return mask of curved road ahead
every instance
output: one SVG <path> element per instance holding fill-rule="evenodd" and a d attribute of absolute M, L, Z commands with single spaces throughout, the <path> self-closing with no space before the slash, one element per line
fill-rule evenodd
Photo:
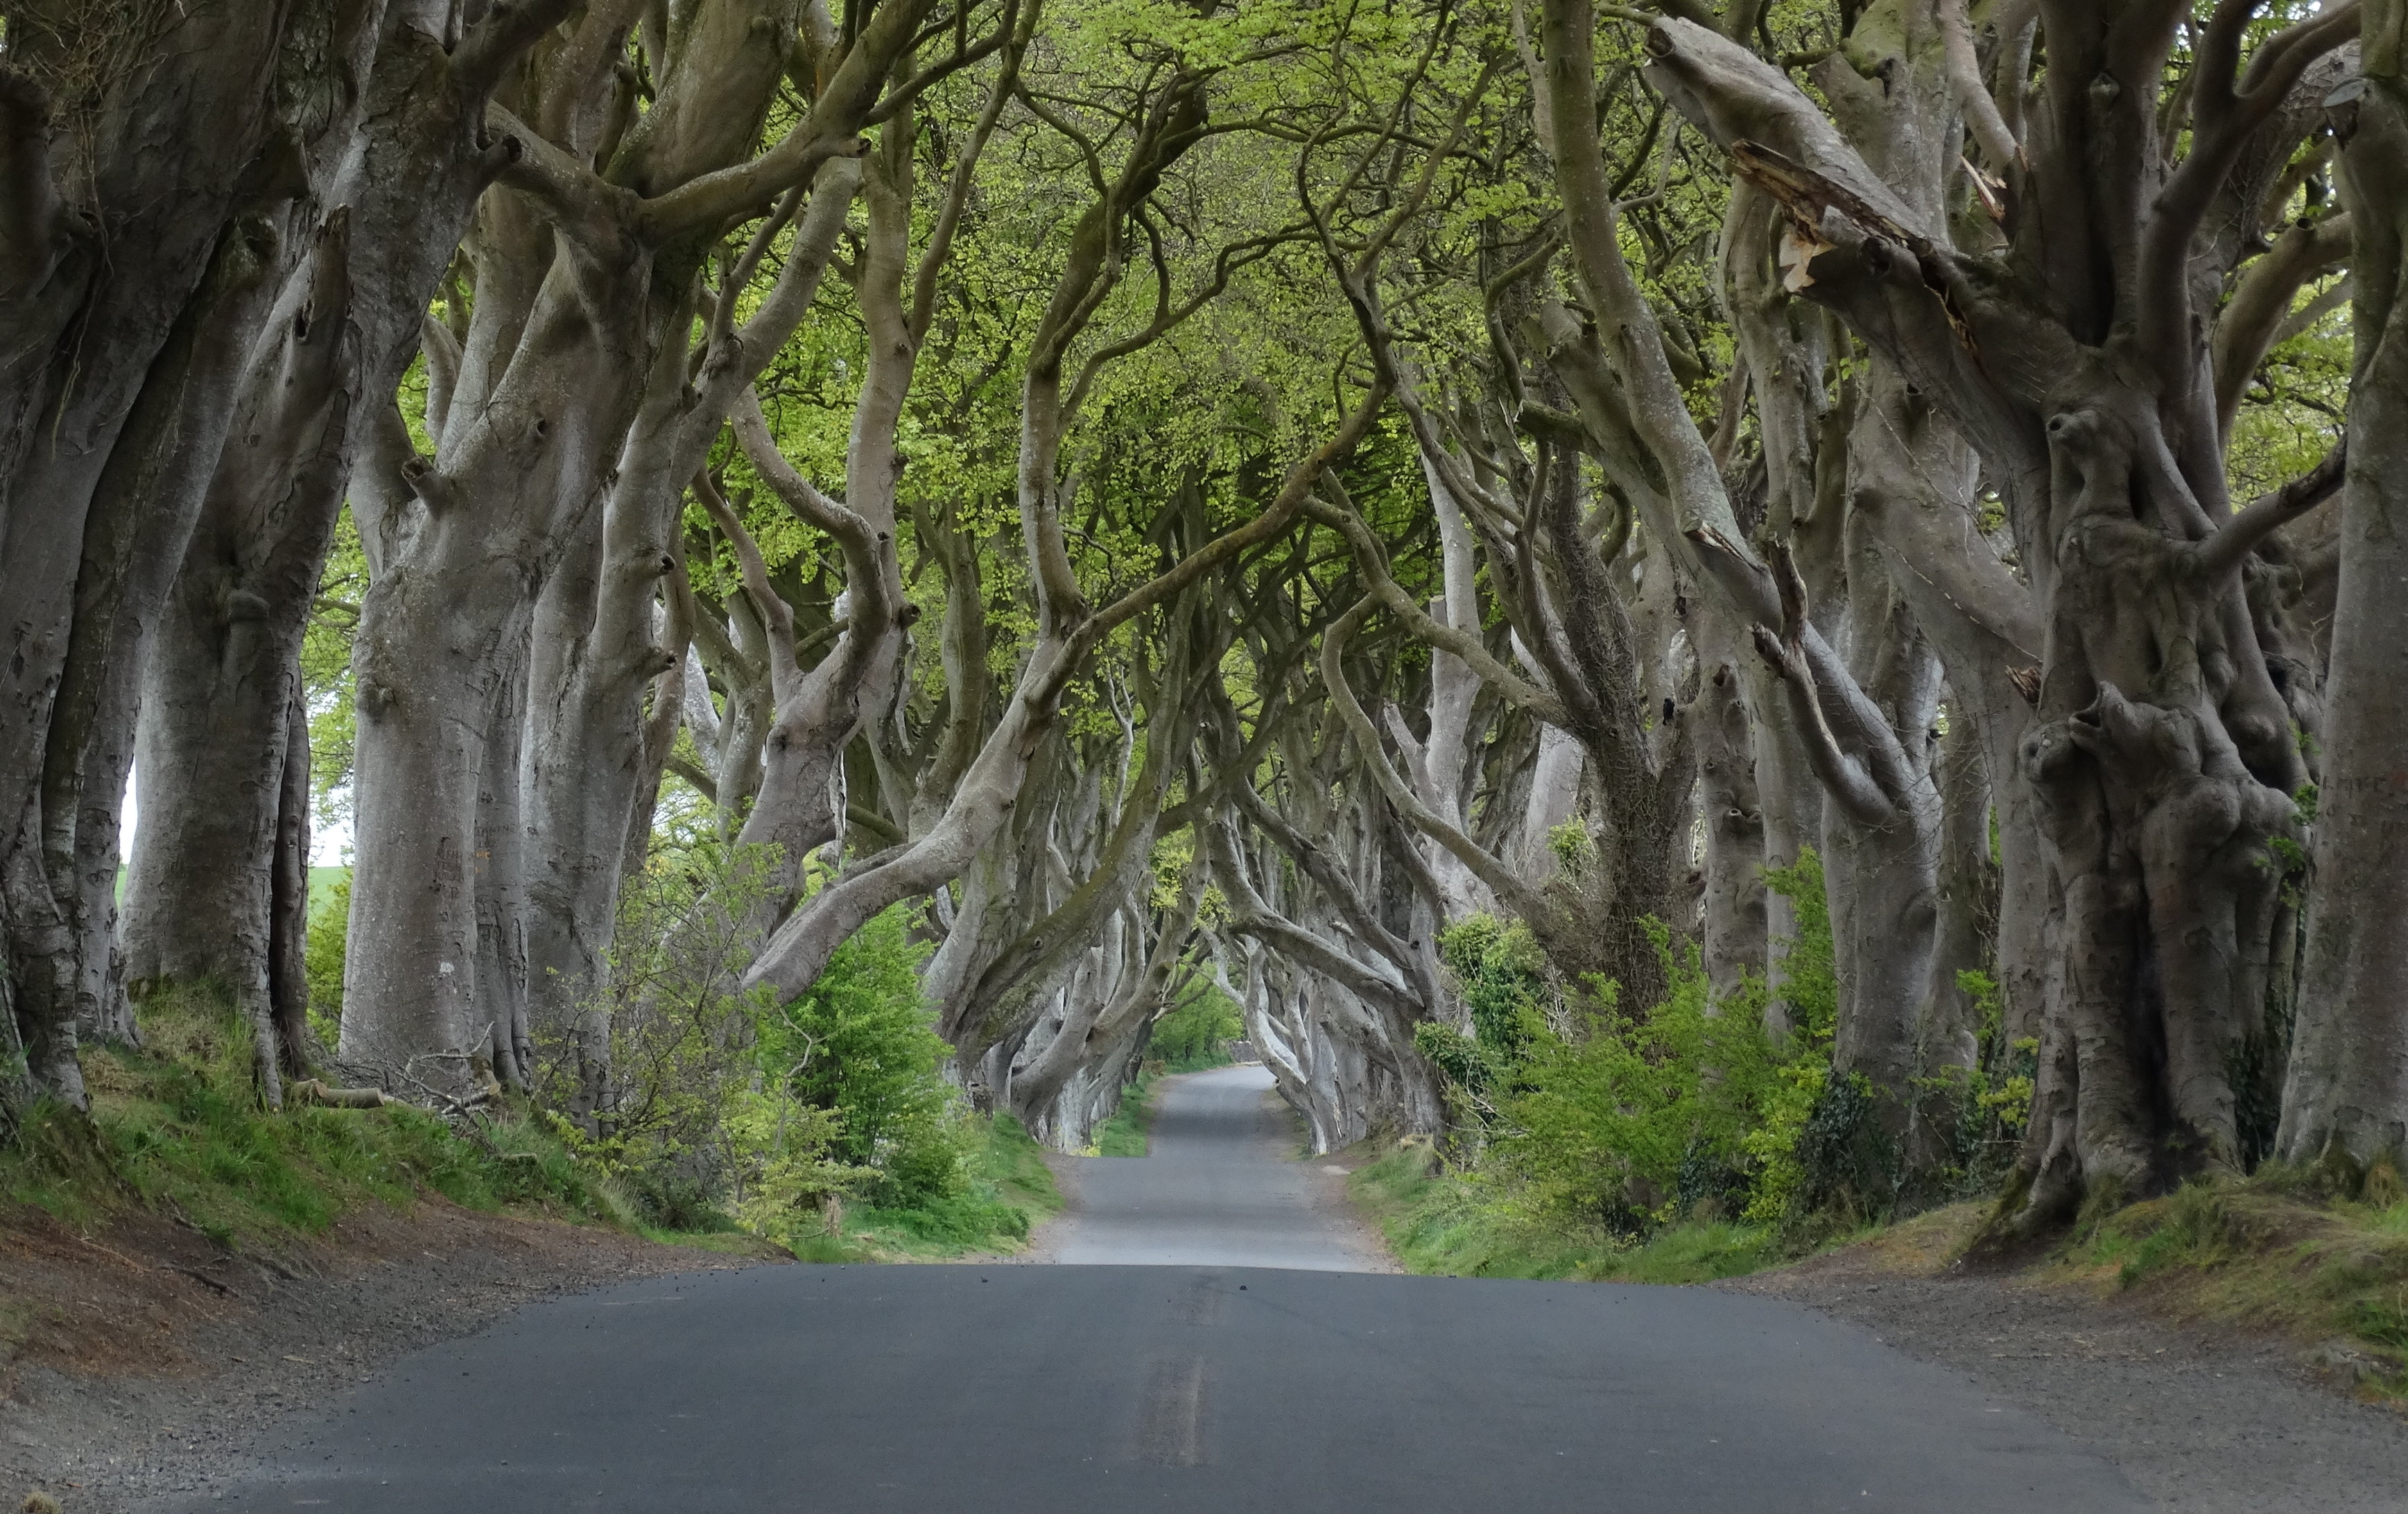
<path fill-rule="evenodd" d="M 1326 1512 L 1329 1514 L 2103 1514 L 2149 1508 L 2114 1469 L 2031 1417 L 1849 1327 L 1782 1302 L 1702 1290 L 1412 1277 L 1347 1272 L 1344 1226 L 1316 1207 L 1291 1152 L 1294 1129 L 1265 1109 L 1259 1071 L 1234 1070 L 1167 1085 L 1153 1158 L 1083 1162 L 1057 1256 L 1167 1265 L 779 1267 L 645 1282 L 529 1307 L 488 1334 L 422 1352 L 346 1398 L 286 1422 L 260 1476 L 203 1503 L 187 1496 L 158 1510 L 327 1508 L 348 1514 L 973 1511 L 982 1514 Z"/>

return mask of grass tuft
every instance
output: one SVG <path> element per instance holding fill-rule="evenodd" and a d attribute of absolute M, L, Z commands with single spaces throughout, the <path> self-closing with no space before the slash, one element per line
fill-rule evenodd
<path fill-rule="evenodd" d="M 1063 1202 L 1037 1141 L 1009 1114 L 980 1120 L 980 1135 L 971 1151 L 969 1181 L 962 1191 L 923 1199 L 910 1207 L 844 1205 L 837 1231 L 807 1230 L 783 1237 L 797 1259 L 815 1262 L 942 1261 L 975 1251 L 1015 1250 L 1025 1242 L 1036 1222 L 1059 1210 Z"/>
<path fill-rule="evenodd" d="M 1767 1229 L 1703 1218 L 1663 1228 L 1640 1243 L 1618 1237 L 1602 1227 L 1583 1227 L 1518 1204 L 1495 1186 L 1443 1170 L 1426 1143 L 1400 1144 L 1354 1174 L 1350 1185 L 1354 1197 L 1380 1223 L 1396 1255 L 1410 1272 L 1427 1275 L 1679 1284 L 1705 1282 L 1760 1270 L 1784 1260 L 1773 1234 Z"/>

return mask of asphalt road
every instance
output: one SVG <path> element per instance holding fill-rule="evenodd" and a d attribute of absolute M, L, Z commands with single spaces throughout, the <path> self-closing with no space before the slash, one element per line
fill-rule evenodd
<path fill-rule="evenodd" d="M 1343 1247 L 1291 1192 L 1276 1125 L 1240 1076 L 1192 1080 L 1163 1106 L 1156 1154 L 1085 1185 L 1087 1210 L 1060 1254 L 1159 1255 L 1183 1265 L 778 1267 L 646 1282 L 530 1307 L 487 1334 L 423 1352 L 341 1400 L 286 1422 L 252 1481 L 157 1510 L 326 1508 L 354 1514 L 566 1511 L 1063 1514 L 1129 1510 L 1701 1514 L 2040 1514 L 2147 1509 L 2117 1472 L 2031 1417 L 1851 1327 L 1782 1301 L 1706 1291 L 1383 1276 L 1327 1270 Z M 1270 1268 L 1211 1261 L 1211 1247 L 1294 1262 Z"/>
<path fill-rule="evenodd" d="M 1334 1223 L 1326 1201 L 1335 1186 L 1291 1159 L 1297 1147 L 1297 1121 L 1276 1096 L 1272 1076 L 1257 1063 L 1172 1078 L 1159 1084 L 1147 1159 L 1079 1159 L 1070 1180 L 1075 1205 L 1046 1236 L 1052 1260 L 1066 1264 L 1248 1266 L 1348 1272 L 1366 1270 L 1366 1261 L 1343 1224 Z"/>

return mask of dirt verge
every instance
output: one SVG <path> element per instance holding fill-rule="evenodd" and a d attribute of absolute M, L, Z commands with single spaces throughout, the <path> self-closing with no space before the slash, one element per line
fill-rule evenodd
<path fill-rule="evenodd" d="M 1398 1259 L 1380 1225 L 1354 1198 L 1349 1182 L 1353 1173 L 1375 1160 L 1378 1143 L 1367 1141 L 1336 1152 L 1315 1155 L 1309 1153 L 1302 1117 L 1295 1117 L 1299 1146 L 1305 1153 L 1295 1159 L 1308 1165 L 1315 1204 L 1341 1233 L 1345 1244 L 1362 1260 L 1365 1273 L 1401 1274 L 1407 1270 Z"/>
<path fill-rule="evenodd" d="M 2075 1284 L 1948 1266 L 1941 1226 L 1933 1225 L 1714 1286 L 1790 1299 L 1868 1328 L 1890 1346 L 1956 1369 L 1990 1393 L 2022 1406 L 2117 1464 L 2139 1490 L 2172 1514 L 2393 1514 L 2408 1509 L 2408 1416 L 2390 1406 L 2358 1402 L 2347 1375 L 2317 1368 L 2315 1355 L 2286 1337 L 2195 1327 L 2166 1319 L 2138 1297 L 2104 1297 Z"/>
<path fill-rule="evenodd" d="M 228 1252 L 194 1229 L 151 1214 L 126 1214 L 87 1235 L 33 1209 L 0 1218 L 0 1507 L 12 1508 L 35 1490 L 50 1495 L 66 1514 L 125 1510 L 164 1492 L 204 1490 L 239 1469 L 235 1449 L 284 1413 L 369 1377 L 411 1349 L 473 1333 L 527 1301 L 635 1277 L 762 1264 L 770 1254 L 734 1255 L 659 1244 L 595 1226 L 478 1213 L 429 1197 L 406 1214 L 372 1204 L 341 1218 L 323 1235 L 274 1251 Z"/>

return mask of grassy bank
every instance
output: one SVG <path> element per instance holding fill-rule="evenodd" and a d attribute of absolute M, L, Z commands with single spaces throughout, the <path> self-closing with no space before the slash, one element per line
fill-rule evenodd
<path fill-rule="evenodd" d="M 1161 1074 L 1151 1068 L 1140 1073 L 1137 1082 L 1125 1089 L 1115 1114 L 1095 1129 L 1091 1154 L 1105 1157 L 1142 1158 L 1149 1154 L 1154 1087 Z"/>
<path fill-rule="evenodd" d="M 1454 1278 L 1569 1278 L 1585 1283 L 1705 1283 L 1775 1265 L 1783 1257 L 1766 1230 L 1707 1219 L 1660 1230 L 1643 1242 L 1627 1242 L 1601 1228 L 1583 1228 L 1532 1213 L 1489 1183 L 1438 1170 L 1427 1145 L 1396 1146 L 1353 1175 L 1354 1199 L 1373 1217 L 1405 1270 Z"/>
<path fill-rule="evenodd" d="M 370 1203 L 403 1207 L 429 1191 L 473 1209 L 523 1211 L 637 1231 L 638 1218 L 623 1192 L 580 1165 L 534 1121 L 502 1117 L 464 1134 L 435 1116 L 408 1107 L 359 1110 L 294 1106 L 280 1112 L 262 1109 L 251 1093 L 248 1036 L 238 1021 L 204 994 L 155 999 L 144 1006 L 144 1048 L 88 1048 L 83 1060 L 93 1105 L 90 1118 L 59 1107 L 38 1108 L 18 1141 L 0 1150 L 0 1196 L 84 1228 L 130 1204 L 181 1218 L 227 1247 L 259 1246 L 322 1233 L 346 1213 Z"/>
<path fill-rule="evenodd" d="M 82 1231 L 97 1229 L 115 1212 L 136 1208 L 184 1221 L 227 1248 L 275 1251 L 281 1242 L 321 1234 L 345 1215 L 373 1204 L 402 1211 L 430 1193 L 468 1208 L 598 1224 L 659 1241 L 737 1254 L 777 1255 L 777 1245 L 710 1211 L 693 1229 L 660 1229 L 623 1187 L 568 1151 L 539 1118 L 506 1104 L 464 1130 L 415 1107 L 264 1109 L 253 1095 L 246 1028 L 208 994 L 179 991 L 143 1005 L 144 1048 L 88 1048 L 83 1061 L 93 1105 L 89 1117 L 57 1106 L 37 1109 L 18 1140 L 0 1148 L 0 1204 L 40 1209 Z M 1034 1142 L 1010 1118 L 972 1126 L 966 1183 L 907 1207 L 847 1206 L 838 1232 L 779 1236 L 797 1253 L 823 1261 L 919 1261 L 1016 1247 L 1061 1202 Z"/>
<path fill-rule="evenodd" d="M 2282 1334 L 2311 1348 L 2317 1365 L 2351 1378 L 2372 1397 L 2408 1397 L 2408 1196 L 2392 1168 L 2378 1166 L 2356 1199 L 2324 1193 L 2310 1174 L 2270 1166 L 2248 1179 L 2194 1183 L 2166 1197 L 2124 1208 L 2085 1228 L 2039 1271 L 2107 1294 L 2135 1297 L 2156 1311 L 2179 1319 Z"/>
<path fill-rule="evenodd" d="M 1665 1228 L 1639 1244 L 1620 1239 L 1603 1229 L 1581 1227 L 1533 1213 L 1492 1184 L 1439 1169 L 1426 1144 L 1398 1145 L 1354 1173 L 1349 1187 L 1354 1199 L 1380 1225 L 1395 1254 L 1410 1272 L 1426 1275 L 1663 1283 L 1698 1283 L 1758 1270 L 1784 1260 L 1768 1231 L 1726 1222 L 1693 1222 Z"/>

